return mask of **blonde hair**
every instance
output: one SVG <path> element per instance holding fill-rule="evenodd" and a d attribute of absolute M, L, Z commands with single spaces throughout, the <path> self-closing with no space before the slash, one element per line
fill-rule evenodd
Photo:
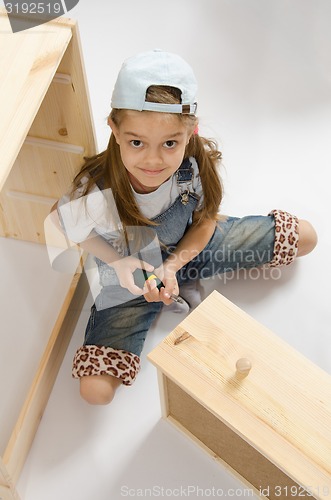
<path fill-rule="evenodd" d="M 155 223 L 142 215 L 133 194 L 127 171 L 122 161 L 119 147 L 112 132 L 106 151 L 86 159 L 85 163 L 73 182 L 73 193 L 79 186 L 81 189 L 81 181 L 83 177 L 88 177 L 88 181 L 84 184 L 82 196 L 87 195 L 95 184 L 101 185 L 102 189 L 111 188 L 120 218 L 124 226 L 138 226 L 155 225 Z M 204 138 L 197 134 L 193 133 L 186 148 L 184 157 L 194 157 L 198 163 L 203 192 L 203 204 L 201 210 L 197 213 L 196 224 L 205 219 L 219 220 L 218 212 L 223 194 L 222 185 L 217 170 L 217 166 L 223 156 L 214 141 Z M 173 87 L 159 86 L 152 86 L 147 90 L 146 101 L 153 102 L 175 104 L 181 102 L 179 90 Z M 197 118 L 193 115 L 175 114 L 193 132 L 198 122 Z M 126 110 L 111 109 L 110 117 L 115 125 L 119 125 L 122 117 Z M 148 114 L 154 111 L 141 111 Z"/>

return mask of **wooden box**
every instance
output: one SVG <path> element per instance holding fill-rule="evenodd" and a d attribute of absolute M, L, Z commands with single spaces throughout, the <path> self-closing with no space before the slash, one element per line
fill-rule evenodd
<path fill-rule="evenodd" d="M 215 458 L 228 467 L 257 494 L 272 499 L 298 497 L 302 496 L 319 499 L 331 498 L 331 377 L 225 298 L 215 291 L 164 339 L 148 356 L 158 371 L 163 416 L 209 451 Z"/>
<path fill-rule="evenodd" d="M 96 148 L 85 75 L 82 60 L 80 44 L 76 23 L 68 19 L 60 18 L 22 32 L 12 33 L 6 12 L 2 9 L 0 15 L 0 235 L 34 242 L 45 243 L 44 222 L 53 204 L 69 187 L 74 175 L 82 164 L 84 156 L 95 154 Z M 17 422 L 13 422 L 13 431 L 0 462 L 0 499 L 5 500 L 18 498 L 15 486 L 31 444 L 88 290 L 87 282 L 79 267 L 73 274 L 70 288 L 64 292 L 62 308 L 48 341 L 47 347 L 36 371 L 35 377 Z"/>

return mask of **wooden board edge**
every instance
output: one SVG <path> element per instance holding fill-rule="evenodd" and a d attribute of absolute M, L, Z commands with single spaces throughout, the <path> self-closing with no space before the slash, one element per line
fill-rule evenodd
<path fill-rule="evenodd" d="M 59 370 L 87 295 L 89 288 L 88 282 L 85 274 L 77 272 L 74 276 L 44 352 L 29 391 L 9 440 L 3 456 L 3 461 L 8 471 L 10 478 L 16 483 L 20 475 L 31 446 L 57 376 Z"/>
<path fill-rule="evenodd" d="M 84 154 L 90 156 L 95 155 L 98 150 L 97 138 L 93 116 L 91 100 L 89 87 L 82 45 L 78 22 L 74 22 L 71 27 L 72 29 L 72 40 L 73 48 L 76 53 L 75 67 L 76 73 L 79 73 L 81 78 L 77 80 L 76 85 L 80 82 L 84 89 L 87 116 L 91 118 L 88 121 L 90 129 L 89 137 L 90 143 L 88 151 Z M 80 109 L 85 109 L 82 105 Z"/>
<path fill-rule="evenodd" d="M 16 489 L 14 484 L 8 473 L 7 469 L 0 456 L 0 500 L 19 500 L 19 496 Z"/>
<path fill-rule="evenodd" d="M 159 389 L 159 395 L 160 399 L 161 413 L 163 418 L 167 418 L 169 414 L 168 395 L 167 390 L 167 386 L 166 381 L 167 377 L 164 375 L 162 371 L 158 369 L 157 372 L 158 383 Z"/>
<path fill-rule="evenodd" d="M 171 425 L 177 429 L 180 433 L 191 440 L 200 447 L 203 451 L 207 455 L 220 465 L 237 480 L 241 482 L 248 490 L 252 490 L 253 493 L 259 497 L 261 492 L 246 480 L 236 471 L 218 456 L 209 448 L 181 424 L 173 417 L 169 415 L 164 419 Z"/>

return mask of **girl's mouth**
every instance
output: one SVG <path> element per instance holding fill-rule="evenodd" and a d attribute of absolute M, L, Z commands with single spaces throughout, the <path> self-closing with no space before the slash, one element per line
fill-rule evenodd
<path fill-rule="evenodd" d="M 145 169 L 141 169 L 141 170 L 145 175 L 152 176 L 156 176 L 163 172 L 166 169 L 151 170 Z"/>

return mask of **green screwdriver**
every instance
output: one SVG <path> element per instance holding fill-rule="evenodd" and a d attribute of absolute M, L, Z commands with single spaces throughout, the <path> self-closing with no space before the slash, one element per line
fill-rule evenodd
<path fill-rule="evenodd" d="M 154 279 L 156 281 L 157 287 L 160 291 L 160 288 L 164 287 L 163 283 L 153 272 L 149 272 L 144 269 L 139 269 L 138 267 L 133 273 L 135 284 L 141 288 L 143 288 L 144 285 L 146 281 L 150 281 Z M 183 299 L 179 296 L 175 294 L 170 294 L 170 298 L 175 302 L 183 304 L 184 303 Z"/>

